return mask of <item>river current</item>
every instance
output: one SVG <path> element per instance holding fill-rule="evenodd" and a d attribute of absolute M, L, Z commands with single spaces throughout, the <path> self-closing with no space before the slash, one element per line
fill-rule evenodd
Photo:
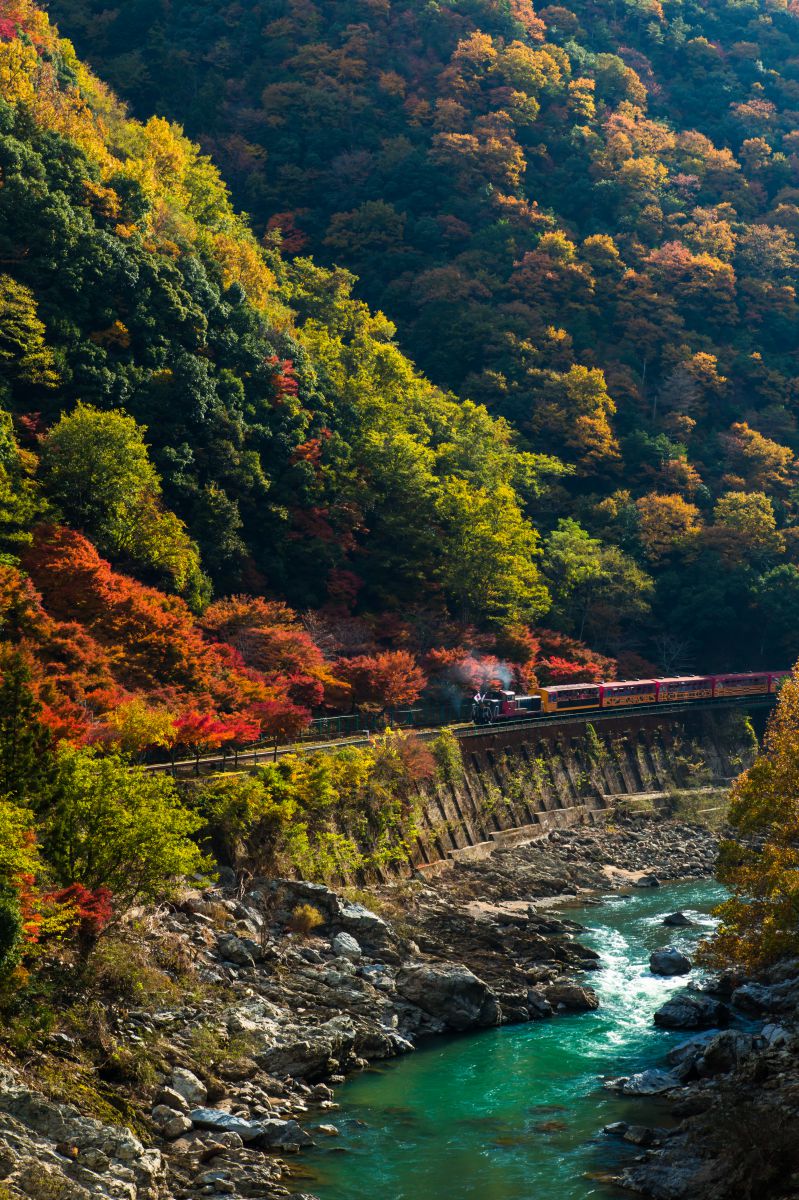
<path fill-rule="evenodd" d="M 673 944 L 689 954 L 714 923 L 709 911 L 725 894 L 719 886 L 704 880 L 605 897 L 601 905 L 570 906 L 565 914 L 587 927 L 579 939 L 599 952 L 602 966 L 585 977 L 599 994 L 601 1007 L 596 1012 L 507 1027 L 429 1044 L 410 1055 L 372 1068 L 338 1090 L 339 1111 L 330 1115 L 341 1133 L 336 1139 L 317 1136 L 318 1148 L 305 1157 L 293 1186 L 328 1200 L 614 1200 L 622 1194 L 600 1181 L 601 1175 L 640 1151 L 601 1133 L 603 1125 L 622 1119 L 642 1125 L 653 1116 L 653 1102 L 618 1098 L 602 1088 L 602 1080 L 660 1064 L 669 1048 L 689 1035 L 664 1033 L 653 1026 L 652 1013 L 687 980 L 657 978 L 649 972 L 648 959 L 652 949 Z M 695 920 L 692 928 L 669 929 L 661 924 L 664 914 L 680 909 Z"/>

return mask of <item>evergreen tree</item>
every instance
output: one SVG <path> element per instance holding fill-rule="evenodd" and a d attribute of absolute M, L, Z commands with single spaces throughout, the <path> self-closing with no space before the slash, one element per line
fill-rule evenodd
<path fill-rule="evenodd" d="M 41 708 L 31 687 L 32 675 L 29 659 L 25 651 L 7 644 L 0 647 L 0 671 L 2 678 L 0 685 L 0 793 L 21 801 L 37 795 L 46 781 L 52 762 L 49 732 L 39 719 Z"/>

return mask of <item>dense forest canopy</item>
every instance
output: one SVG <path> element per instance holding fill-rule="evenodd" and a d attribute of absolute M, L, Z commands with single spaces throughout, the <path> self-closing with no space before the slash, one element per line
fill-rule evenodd
<path fill-rule="evenodd" d="M 789 612 L 799 594 L 795 461 L 799 445 L 796 360 L 799 208 L 799 11 L 789 0 L 620 0 L 534 7 L 526 0 L 417 4 L 402 0 L 249 0 L 245 3 L 148 0 L 112 7 L 103 0 L 52 0 L 49 9 L 143 119 L 156 111 L 183 122 L 213 156 L 269 247 L 279 232 L 286 258 L 311 252 L 320 263 L 345 265 L 360 277 L 355 292 L 396 322 L 402 346 L 431 378 L 510 422 L 525 449 L 559 458 L 572 472 L 526 501 L 527 512 L 545 535 L 564 517 L 580 524 L 565 531 L 631 557 L 657 587 L 625 569 L 619 591 L 631 600 L 606 636 L 605 649 L 636 648 L 664 666 L 729 664 L 747 642 L 754 661 L 787 657 L 798 649 Z M 576 633 L 573 587 L 547 619 Z"/>
<path fill-rule="evenodd" d="M 0 4 L 0 646 L 1 670 L 28 680 L 41 720 L 59 740 L 122 746 L 126 753 L 192 751 L 293 736 L 315 711 L 381 710 L 415 703 L 423 695 L 458 707 L 469 688 L 498 677 L 528 688 L 539 678 L 595 678 L 615 672 L 615 662 L 583 647 L 570 633 L 590 636 L 615 608 L 619 563 L 644 595 L 648 581 L 631 557 L 597 543 L 592 580 L 578 579 L 567 547 L 553 547 L 548 566 L 532 510 L 569 468 L 554 456 L 523 448 L 508 421 L 434 386 L 401 353 L 390 321 L 353 296 L 353 276 L 259 246 L 210 160 L 165 119 L 132 120 L 33 4 Z M 557 594 L 576 607 L 556 629 L 533 632 Z M 647 605 L 637 594 L 624 599 L 627 612 Z"/>

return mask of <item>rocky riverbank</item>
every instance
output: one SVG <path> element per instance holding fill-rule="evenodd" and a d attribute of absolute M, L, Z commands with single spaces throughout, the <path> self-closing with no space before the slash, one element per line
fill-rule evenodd
<path fill-rule="evenodd" d="M 689 1039 L 670 1050 L 664 1068 L 610 1083 L 627 1095 L 659 1095 L 663 1102 L 664 1128 L 616 1126 L 605 1131 L 648 1149 L 616 1182 L 633 1192 L 660 1200 L 790 1200 L 799 1196 L 799 959 L 782 962 L 755 980 L 730 974 L 673 997 L 654 1018 L 664 1027 L 690 1030 Z"/>
<path fill-rule="evenodd" d="M 408 1053 L 425 1036 L 552 1017 L 598 1004 L 583 974 L 597 965 L 597 954 L 579 943 L 579 926 L 547 910 L 552 901 L 614 885 L 653 887 L 662 880 L 711 874 L 715 840 L 706 829 L 660 819 L 621 817 L 609 828 L 585 827 L 495 854 L 482 862 L 456 864 L 439 878 L 418 877 L 362 895 L 340 894 L 316 884 L 272 879 L 184 894 L 180 902 L 156 914 L 141 914 L 121 938 L 115 978 L 127 978 L 126 994 L 112 994 L 94 1023 L 73 1018 L 25 1041 L 19 1035 L 0 1072 L 0 1200 L 21 1196 L 41 1200 L 85 1200 L 96 1195 L 131 1200 L 283 1196 L 296 1153 L 311 1140 L 306 1124 L 335 1137 L 335 1085 L 373 1060 Z M 148 984 L 157 960 L 159 987 Z M 141 963 L 139 985 L 129 962 Z"/>

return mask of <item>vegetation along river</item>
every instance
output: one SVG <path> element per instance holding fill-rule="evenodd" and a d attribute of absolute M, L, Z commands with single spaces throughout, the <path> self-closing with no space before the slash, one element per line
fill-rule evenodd
<path fill-rule="evenodd" d="M 690 1035 L 660 1031 L 653 1025 L 652 1014 L 686 979 L 657 978 L 649 972 L 650 951 L 672 943 L 690 954 L 701 936 L 713 926 L 710 910 L 723 896 L 723 889 L 709 881 L 696 881 L 609 897 L 601 904 L 568 909 L 568 915 L 587 927 L 580 940 L 600 952 L 603 965 L 588 978 L 602 1000 L 599 1011 L 509 1027 L 428 1045 L 410 1056 L 370 1070 L 343 1087 L 338 1096 L 342 1107 L 334 1118 L 342 1136 L 334 1140 L 318 1136 L 318 1147 L 303 1163 L 297 1185 L 327 1200 L 542 1200 L 608 1200 L 621 1194 L 593 1177 L 616 1166 L 620 1157 L 641 1152 L 601 1133 L 603 1125 L 622 1119 L 645 1124 L 652 1101 L 618 1098 L 602 1088 L 602 1079 L 628 1074 L 659 1063 L 670 1047 Z M 697 922 L 693 928 L 670 929 L 662 925 L 662 916 L 680 908 Z"/>

